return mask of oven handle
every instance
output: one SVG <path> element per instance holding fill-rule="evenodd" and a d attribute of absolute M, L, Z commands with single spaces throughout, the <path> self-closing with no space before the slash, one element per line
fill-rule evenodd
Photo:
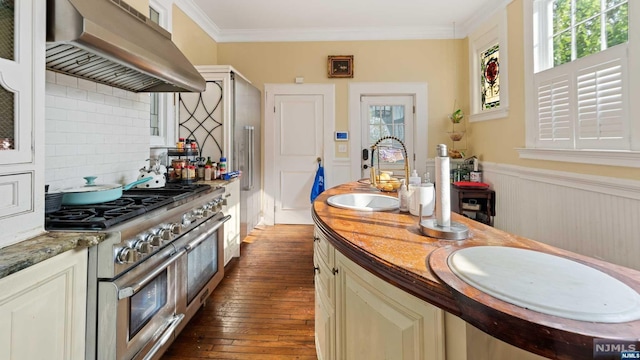
<path fill-rule="evenodd" d="M 227 215 L 222 218 L 213 226 L 204 233 L 200 235 L 195 239 L 187 244 L 186 244 L 184 249 L 188 252 L 195 248 L 204 241 L 216 231 L 227 221 L 231 219 L 231 215 Z"/>
<path fill-rule="evenodd" d="M 161 336 L 158 340 L 149 351 L 143 358 L 142 360 L 147 360 L 152 359 L 162 346 L 164 346 L 173 334 L 175 330 L 182 321 L 186 315 L 183 314 L 175 314 L 169 321 L 168 325 Z"/>
<path fill-rule="evenodd" d="M 141 289 L 151 281 L 159 274 L 163 271 L 174 262 L 182 255 L 186 252 L 183 248 L 175 253 L 173 253 L 171 257 L 166 260 L 158 266 L 152 271 L 144 276 L 141 280 L 134 283 L 130 285 L 124 287 L 118 290 L 118 298 L 119 300 L 133 296 L 137 292 Z"/>

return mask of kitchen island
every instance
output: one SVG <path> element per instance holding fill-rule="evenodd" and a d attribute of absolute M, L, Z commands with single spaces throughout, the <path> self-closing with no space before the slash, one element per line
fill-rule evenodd
<path fill-rule="evenodd" d="M 424 357 L 434 346 L 442 348 L 432 352 L 436 358 L 465 359 L 536 358 L 536 354 L 547 358 L 568 359 L 594 359 L 595 343 L 619 340 L 631 342 L 637 347 L 640 336 L 640 320 L 615 323 L 580 321 L 529 310 L 495 298 L 468 285 L 451 272 L 447 265 L 447 257 L 457 250 L 486 245 L 529 249 L 571 260 L 598 270 L 622 282 L 636 292 L 640 292 L 640 272 L 557 248 L 501 231 L 452 213 L 452 220 L 468 225 L 470 237 L 462 241 L 448 241 L 425 237 L 419 232 L 418 217 L 396 211 L 370 212 L 347 210 L 328 206 L 327 199 L 333 195 L 354 192 L 379 192 L 366 184 L 355 181 L 327 190 L 315 200 L 312 210 L 316 231 L 316 254 L 314 262 L 318 276 L 316 283 L 316 340 L 320 358 L 350 358 L 350 348 L 379 348 L 385 337 L 375 337 L 375 327 L 392 318 L 397 313 L 407 317 L 395 323 L 401 334 L 414 325 L 408 325 L 413 318 L 426 320 L 416 328 L 426 331 L 431 344 L 421 350 Z M 374 336 L 353 336 L 353 328 L 359 319 L 366 319 L 378 310 L 375 304 L 384 304 L 385 309 L 380 310 L 382 322 L 366 324 Z M 418 305 L 396 311 L 392 304 L 406 304 L 416 299 Z M 392 290 L 404 297 L 396 301 L 390 294 Z M 389 301 L 377 301 L 376 296 L 389 297 Z M 397 340 L 406 343 L 407 338 L 402 335 Z M 422 317 L 419 308 L 428 309 Z M 610 295 L 601 293 L 593 296 L 605 297 Z M 354 341 L 371 343 L 353 345 Z"/>

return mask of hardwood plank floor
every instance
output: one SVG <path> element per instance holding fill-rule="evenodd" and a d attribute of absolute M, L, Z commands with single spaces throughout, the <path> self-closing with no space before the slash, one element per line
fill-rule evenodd
<path fill-rule="evenodd" d="M 316 359 L 314 335 L 313 230 L 313 225 L 277 225 L 253 230 L 241 245 L 241 257 L 230 262 L 225 270 L 225 276 L 211 296 L 204 307 L 200 309 L 164 355 L 161 360 L 218 359 L 258 359 L 262 360 L 281 359 Z"/>

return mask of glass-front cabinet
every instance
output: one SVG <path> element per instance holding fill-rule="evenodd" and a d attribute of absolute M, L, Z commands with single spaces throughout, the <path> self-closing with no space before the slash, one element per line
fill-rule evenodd
<path fill-rule="evenodd" d="M 43 227 L 44 187 L 43 161 L 44 157 L 44 88 L 45 66 L 44 60 L 45 38 L 45 0 L 0 0 L 0 228 L 7 229 L 0 237 L 0 248 L 19 241 L 41 232 Z"/>

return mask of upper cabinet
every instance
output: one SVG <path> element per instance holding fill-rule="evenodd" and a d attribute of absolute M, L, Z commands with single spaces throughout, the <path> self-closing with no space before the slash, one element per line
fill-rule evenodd
<path fill-rule="evenodd" d="M 18 242 L 43 231 L 44 185 L 44 96 L 45 65 L 44 60 L 45 38 L 45 0 L 1 0 L 0 5 L 0 227 L 7 230 L 0 237 L 0 248 Z"/>

